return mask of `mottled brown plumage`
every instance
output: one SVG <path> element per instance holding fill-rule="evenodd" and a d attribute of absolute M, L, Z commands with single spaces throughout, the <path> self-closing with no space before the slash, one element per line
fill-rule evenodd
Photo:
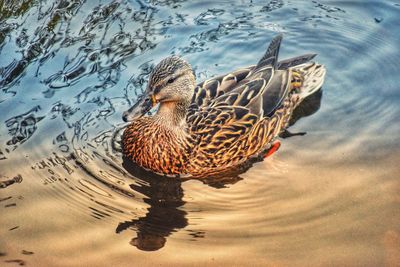
<path fill-rule="evenodd" d="M 177 57 L 170 57 L 160 62 L 151 73 L 147 90 L 136 105 L 124 113 L 124 119 L 132 121 L 125 131 L 122 139 L 124 156 L 143 167 L 159 174 L 187 176 L 206 176 L 219 173 L 238 166 L 265 151 L 287 125 L 293 110 L 303 99 L 320 88 L 324 80 L 325 70 L 323 66 L 310 61 L 316 54 L 306 55 L 278 62 L 277 58 L 282 36 L 274 38 L 265 54 L 257 65 L 240 69 L 231 73 L 207 80 L 195 87 L 195 79 L 189 64 Z M 160 104 L 157 113 L 153 116 L 142 116 L 158 103 Z"/>

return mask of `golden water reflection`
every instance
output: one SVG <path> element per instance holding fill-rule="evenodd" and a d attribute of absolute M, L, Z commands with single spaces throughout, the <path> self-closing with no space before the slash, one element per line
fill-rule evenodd
<path fill-rule="evenodd" d="M 205 1 L 92 1 L 0 1 L 0 265 L 63 266 L 398 266 L 400 261 L 399 229 L 400 215 L 400 161 L 398 72 L 400 59 L 398 53 L 398 5 L 392 1 L 381 1 L 379 5 L 350 1 L 333 2 L 325 1 L 229 1 L 216 8 Z M 318 61 L 327 66 L 328 74 L 323 89 L 306 101 L 294 115 L 291 128 L 283 134 L 279 151 L 264 161 L 256 163 L 245 172 L 220 179 L 188 180 L 165 179 L 128 167 L 120 152 L 119 139 L 123 127 L 121 115 L 146 86 L 148 76 L 156 62 L 172 54 L 180 54 L 193 65 L 198 81 L 251 64 L 263 53 L 268 41 L 279 32 L 284 34 L 282 59 L 308 52 L 318 52 Z"/>

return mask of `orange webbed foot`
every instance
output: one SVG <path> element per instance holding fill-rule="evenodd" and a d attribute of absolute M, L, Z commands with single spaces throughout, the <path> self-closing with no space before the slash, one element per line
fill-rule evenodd
<path fill-rule="evenodd" d="M 281 146 L 281 142 L 279 141 L 275 141 L 271 146 L 271 148 L 265 153 L 264 158 L 266 158 L 270 156 L 276 152 L 280 147 Z"/>

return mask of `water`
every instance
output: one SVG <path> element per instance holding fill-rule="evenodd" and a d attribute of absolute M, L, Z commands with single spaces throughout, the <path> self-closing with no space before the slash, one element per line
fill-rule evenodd
<path fill-rule="evenodd" d="M 400 123 L 400 92 L 398 84 L 400 30 L 400 3 L 396 1 L 250 1 L 223 2 L 154 0 L 144 1 L 28 1 L 1 1 L 0 24 L 0 265 L 61 266 L 205 266 L 295 266 L 397 266 L 400 262 Z M 307 133 L 280 140 L 282 145 L 278 152 L 238 177 L 214 181 L 181 181 L 160 179 L 145 173 L 134 176 L 122 161 L 118 142 L 124 125 L 120 117 L 144 88 L 152 66 L 170 54 L 180 54 L 193 65 L 199 82 L 209 77 L 256 63 L 268 43 L 277 33 L 285 34 L 280 56 L 285 58 L 309 52 L 319 53 L 317 60 L 325 65 L 328 71 L 321 98 L 303 109 L 312 115 L 298 120 L 289 130 L 293 133 Z"/>

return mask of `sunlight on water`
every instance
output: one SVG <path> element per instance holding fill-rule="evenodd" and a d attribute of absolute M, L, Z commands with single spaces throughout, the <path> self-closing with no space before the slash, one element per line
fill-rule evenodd
<path fill-rule="evenodd" d="M 400 262 L 400 134 L 400 94 L 397 76 L 400 65 L 399 42 L 400 4 L 395 1 L 224 1 L 220 2 L 171 0 L 117 1 L 21 1 L 0 2 L 0 204 L 1 212 L 0 265 L 61 266 L 206 266 L 328 266 L 398 266 Z M 120 138 L 125 126 L 121 118 L 122 112 L 133 104 L 146 85 L 149 74 L 156 63 L 171 54 L 181 55 L 192 64 L 199 82 L 207 78 L 256 63 L 270 41 L 278 32 L 284 35 L 280 59 L 311 52 L 319 53 L 316 60 L 327 67 L 327 77 L 322 90 L 302 105 L 294 116 L 290 130 L 292 137 L 281 138 L 282 145 L 278 152 L 239 176 L 216 179 L 184 181 L 162 178 L 137 170 L 122 160 Z"/>

